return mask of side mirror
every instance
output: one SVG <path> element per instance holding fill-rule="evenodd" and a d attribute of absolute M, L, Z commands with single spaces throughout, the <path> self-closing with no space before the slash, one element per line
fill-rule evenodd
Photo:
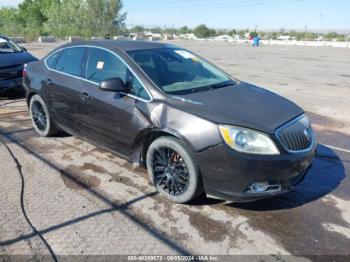
<path fill-rule="evenodd" d="M 27 49 L 25 47 L 21 47 L 24 52 L 27 52 Z"/>
<path fill-rule="evenodd" d="M 128 92 L 128 88 L 120 78 L 111 78 L 101 82 L 99 88 L 104 91 L 119 92 Z"/>

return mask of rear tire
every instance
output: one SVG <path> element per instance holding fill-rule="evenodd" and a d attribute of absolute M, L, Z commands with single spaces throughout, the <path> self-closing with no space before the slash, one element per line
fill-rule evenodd
<path fill-rule="evenodd" d="M 181 140 L 171 137 L 160 137 L 151 144 L 147 152 L 146 161 L 148 171 L 150 179 L 160 194 L 169 200 L 178 203 L 186 203 L 194 199 L 203 192 L 203 188 L 198 165 L 197 164 L 190 149 Z"/>
<path fill-rule="evenodd" d="M 29 107 L 32 123 L 35 130 L 39 135 L 45 137 L 49 137 L 55 135 L 59 132 L 59 129 L 56 127 L 51 118 L 47 107 L 45 103 L 39 95 L 35 95 L 31 98 Z"/>

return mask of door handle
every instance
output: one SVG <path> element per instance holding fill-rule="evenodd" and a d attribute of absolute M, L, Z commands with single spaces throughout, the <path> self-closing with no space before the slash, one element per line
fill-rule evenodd
<path fill-rule="evenodd" d="M 54 82 L 50 79 L 47 79 L 46 81 L 46 85 L 52 85 L 53 83 Z"/>
<path fill-rule="evenodd" d="M 80 98 L 84 101 L 91 101 L 92 99 L 92 97 L 86 92 L 82 92 L 80 97 L 82 97 Z"/>

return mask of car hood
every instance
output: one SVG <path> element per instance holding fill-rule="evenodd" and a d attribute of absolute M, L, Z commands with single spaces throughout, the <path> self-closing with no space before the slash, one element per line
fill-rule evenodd
<path fill-rule="evenodd" d="M 199 92 L 186 95 L 176 96 L 171 96 L 169 101 L 172 105 L 210 121 L 221 124 L 236 125 L 262 131 L 266 133 L 273 134 L 275 129 L 292 119 L 304 113 L 302 109 L 292 102 L 276 94 L 264 89 L 244 82 L 241 82 L 235 86 L 231 86 L 212 90 L 204 92 Z"/>
<path fill-rule="evenodd" d="M 29 53 L 27 52 L 19 52 L 17 53 L 0 53 L 0 67 L 5 67 L 14 65 L 18 65 L 34 61 L 37 61 L 37 59 Z"/>

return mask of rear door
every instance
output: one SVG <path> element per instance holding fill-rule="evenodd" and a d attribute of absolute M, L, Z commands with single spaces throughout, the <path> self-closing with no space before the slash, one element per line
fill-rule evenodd
<path fill-rule="evenodd" d="M 137 108 L 141 104 L 146 103 L 146 100 L 150 100 L 150 97 L 139 81 L 130 71 L 124 62 L 120 58 L 110 51 L 99 48 L 90 48 L 87 64 L 86 74 L 87 84 L 87 91 L 91 99 L 91 105 L 93 109 L 89 115 L 89 126 L 88 135 L 90 139 L 96 142 L 101 146 L 122 154 L 126 157 L 130 155 L 132 144 L 136 136 L 147 124 L 147 122 Z M 117 77 L 122 79 L 125 84 L 130 86 L 130 94 L 127 95 L 118 93 L 99 90 L 99 84 L 104 80 Z M 144 99 L 134 96 L 135 93 L 144 95 Z"/>
<path fill-rule="evenodd" d="M 46 86 L 45 90 L 50 110 L 50 112 L 54 118 L 62 127 L 68 131 L 79 135 L 83 135 L 85 123 L 85 115 L 89 113 L 90 108 L 85 106 L 85 87 L 86 83 L 82 77 L 87 48 L 83 47 L 70 47 L 62 50 L 58 55 L 57 62 L 52 55 L 52 60 L 47 59 L 46 64 L 50 69 L 46 77 Z"/>

